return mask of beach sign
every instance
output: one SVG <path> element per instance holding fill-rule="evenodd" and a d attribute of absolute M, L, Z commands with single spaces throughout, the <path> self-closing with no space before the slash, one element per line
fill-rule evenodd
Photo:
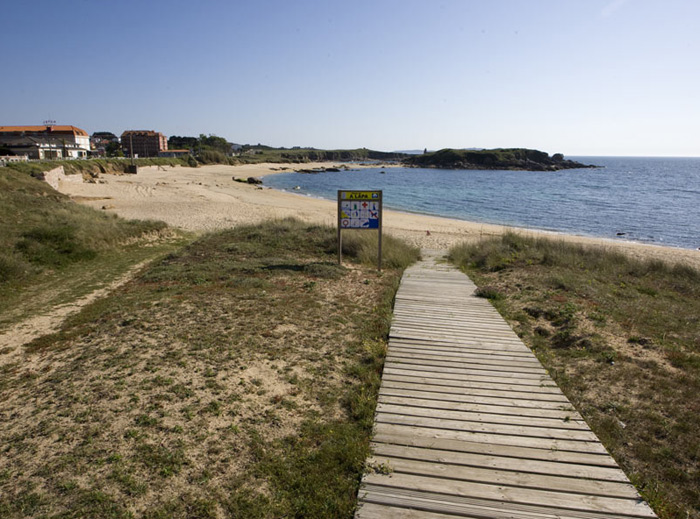
<path fill-rule="evenodd" d="M 381 270 L 381 244 L 382 212 L 382 191 L 372 191 L 360 190 L 356 191 L 348 190 L 338 190 L 338 253 L 339 263 L 342 263 L 342 230 L 347 229 L 376 229 L 378 233 L 378 269 Z"/>

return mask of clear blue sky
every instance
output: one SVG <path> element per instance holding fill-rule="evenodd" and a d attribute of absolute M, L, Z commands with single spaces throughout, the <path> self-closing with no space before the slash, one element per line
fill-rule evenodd
<path fill-rule="evenodd" d="M 119 2 L 96 0 L 36 0 L 3 4 L 0 43 L 4 57 L 0 85 L 0 125 L 39 124 L 48 119 L 81 127 L 89 132 L 152 129 L 171 135 L 217 134 L 233 142 L 328 148 L 366 147 L 383 150 L 454 147 L 527 147 L 573 155 L 700 156 L 700 0 L 417 0 L 229 1 L 127 0 Z"/>

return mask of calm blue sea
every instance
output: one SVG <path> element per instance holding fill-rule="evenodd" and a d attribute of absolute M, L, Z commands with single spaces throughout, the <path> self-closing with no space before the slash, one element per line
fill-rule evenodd
<path fill-rule="evenodd" d="M 546 172 L 414 169 L 410 168 L 374 168 L 334 173 L 310 174 L 290 173 L 265 177 L 264 182 L 268 186 L 305 195 L 336 200 L 338 189 L 382 189 L 385 207 L 401 210 L 479 222 L 500 224 L 606 238 L 621 239 L 694 249 L 700 247 L 700 158 L 570 157 L 580 162 L 604 166 L 598 169 L 582 169 Z"/>

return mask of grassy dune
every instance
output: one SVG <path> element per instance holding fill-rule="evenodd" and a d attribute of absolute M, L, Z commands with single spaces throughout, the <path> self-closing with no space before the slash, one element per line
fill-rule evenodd
<path fill-rule="evenodd" d="M 0 325 L 16 321 L 27 315 L 22 309 L 31 307 L 35 311 L 73 299 L 113 279 L 135 264 L 181 243 L 183 238 L 160 222 L 128 221 L 77 204 L 53 189 L 47 184 L 8 167 L 0 169 Z"/>
<path fill-rule="evenodd" d="M 395 240 L 385 239 L 385 272 L 373 269 L 375 240 L 367 233 L 344 235 L 346 266 L 336 265 L 335 230 L 287 220 L 210 234 L 160 260 L 109 297 L 88 306 L 57 333 L 28 344 L 28 363 L 4 366 L 0 378 L 0 416 L 5 424 L 0 431 L 0 517 L 202 518 L 215 517 L 352 517 L 357 489 L 367 453 L 393 298 L 402 268 L 416 259 L 417 251 Z"/>
<path fill-rule="evenodd" d="M 124 173 L 131 160 L 127 158 L 95 158 L 91 159 L 69 160 L 51 160 L 11 163 L 6 166 L 7 170 L 28 174 L 36 174 L 59 167 L 63 167 L 66 174 L 81 174 L 87 177 L 97 177 L 101 173 Z M 182 158 L 155 158 L 142 158 L 134 159 L 134 164 L 141 167 L 154 166 L 197 166 L 197 161 L 188 157 Z"/>
<path fill-rule="evenodd" d="M 451 259 L 466 270 L 476 281 L 481 295 L 489 298 L 537 355 L 661 518 L 700 517 L 700 354 L 700 272 L 684 265 L 671 265 L 657 261 L 637 261 L 619 253 L 600 248 L 587 248 L 547 239 L 530 239 L 511 234 L 472 245 L 456 247 L 451 252 Z"/>

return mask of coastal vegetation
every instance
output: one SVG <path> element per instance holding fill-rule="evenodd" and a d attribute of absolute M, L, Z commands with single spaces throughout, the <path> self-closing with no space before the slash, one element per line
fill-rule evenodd
<path fill-rule="evenodd" d="M 161 222 L 145 221 L 128 221 L 75 203 L 68 197 L 52 189 L 49 185 L 11 167 L 0 168 L 0 324 L 7 324 L 11 316 L 15 321 L 23 316 L 22 310 L 31 307 L 35 309 L 62 302 L 91 290 L 124 272 L 131 266 L 176 245 L 183 238 Z"/>
<path fill-rule="evenodd" d="M 533 350 L 661 519 L 677 519 L 700 516 L 700 446 L 697 440 L 700 416 L 700 272 L 686 265 L 636 259 L 608 249 L 581 246 L 544 238 L 537 239 L 508 233 L 504 236 L 453 248 L 450 253 L 451 260 L 468 272 L 478 285 L 478 294 L 490 299 L 522 338 Z"/>
<path fill-rule="evenodd" d="M 409 156 L 403 153 L 384 152 L 363 148 L 344 150 L 328 150 L 305 147 L 274 147 L 262 144 L 253 145 L 249 144 L 239 145 L 231 143 L 220 136 L 199 134 L 199 137 L 177 136 L 171 136 L 168 140 L 169 149 L 189 149 L 199 162 L 206 164 L 218 163 L 225 164 L 243 164 L 267 162 L 276 163 L 306 163 L 318 161 L 327 161 L 400 160 Z"/>
<path fill-rule="evenodd" d="M 407 166 L 429 168 L 454 169 L 509 170 L 552 171 L 566 169 L 596 167 L 564 159 L 563 155 L 557 153 L 550 157 L 548 153 L 536 150 L 519 148 L 511 149 L 471 150 L 446 149 L 407 157 L 402 162 Z"/>
<path fill-rule="evenodd" d="M 62 166 L 66 174 L 79 174 L 86 178 L 96 178 L 102 173 L 113 173 L 117 174 L 126 172 L 128 166 L 132 164 L 132 159 L 124 158 L 94 158 L 92 159 L 66 160 L 49 160 L 25 162 L 13 162 L 6 165 L 4 170 L 0 168 L 0 171 L 10 170 L 31 175 L 36 175 Z M 198 166 L 196 161 L 192 164 L 185 158 L 159 158 L 155 157 L 133 159 L 134 164 L 141 167 L 152 166 L 170 167 L 179 166 Z"/>
<path fill-rule="evenodd" d="M 272 162 L 277 163 L 306 163 L 318 161 L 364 161 L 368 160 L 391 161 L 401 160 L 409 156 L 402 153 L 384 152 L 364 148 L 345 150 L 324 150 L 312 148 L 275 148 L 259 145 L 255 146 L 244 145 L 236 159 L 242 163 Z"/>
<path fill-rule="evenodd" d="M 58 332 L 25 345 L 26 361 L 2 365 L 0 380 L 0 416 L 5 417 L 0 434 L 0 516 L 5 517 L 101 517 L 106 518 L 213 517 L 351 517 L 366 457 L 391 314 L 391 303 L 403 268 L 417 258 L 417 250 L 389 237 L 383 242 L 385 271 L 375 271 L 376 238 L 372 233 L 348 232 L 344 237 L 344 267 L 336 264 L 335 229 L 286 219 L 206 235 L 157 261 L 111 295 L 88 306 L 67 321 Z"/>

